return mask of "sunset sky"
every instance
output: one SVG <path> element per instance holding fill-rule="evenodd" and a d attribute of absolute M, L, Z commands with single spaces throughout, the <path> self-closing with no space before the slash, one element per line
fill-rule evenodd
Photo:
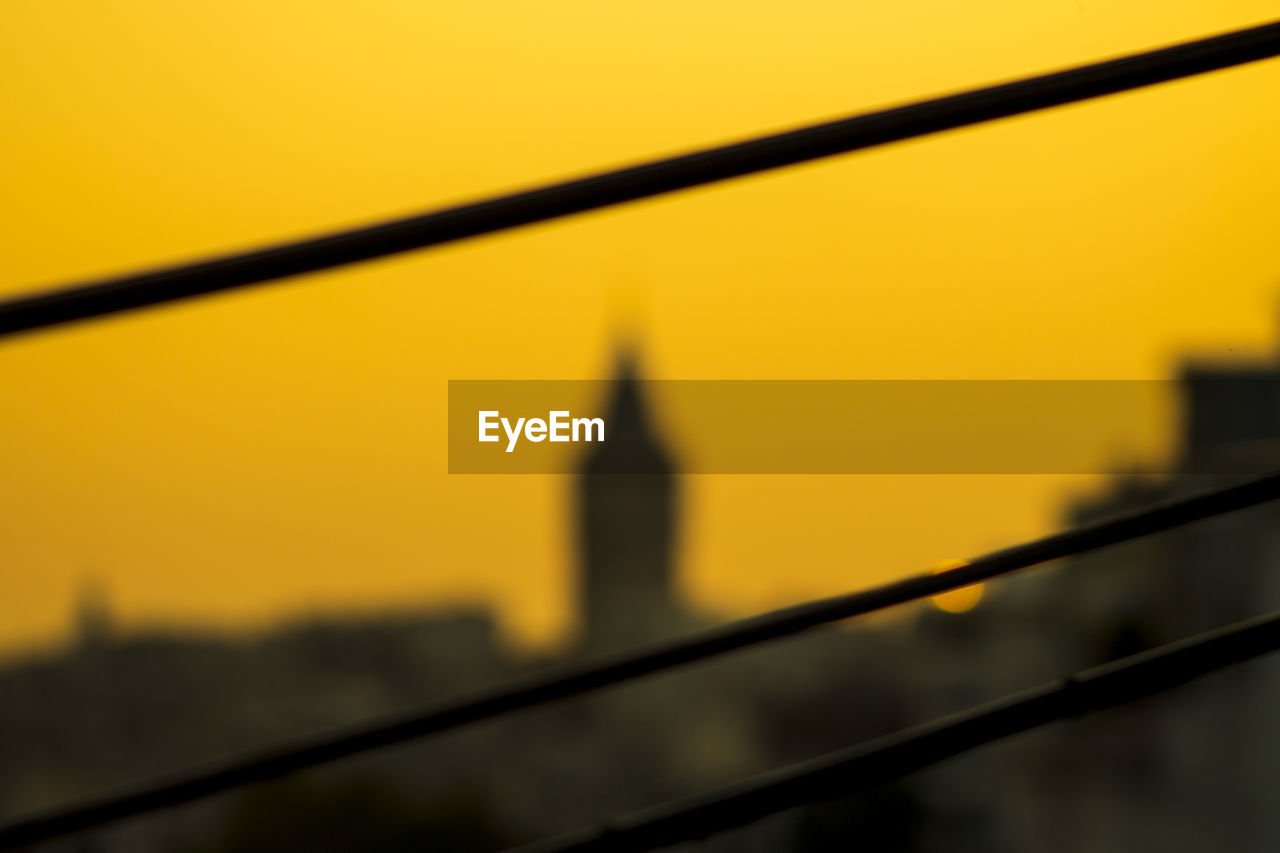
<path fill-rule="evenodd" d="M 98 582 L 124 627 L 257 628 L 317 611 L 492 603 L 515 641 L 545 645 L 569 630 L 572 581 L 567 478 L 446 474 L 446 380 L 607 377 L 619 328 L 636 328 L 646 372 L 657 378 L 1151 378 L 1168 376 L 1184 353 L 1225 359 L 1268 354 L 1280 336 L 1280 60 L 760 176 L 464 244 L 0 342 L 0 656 L 65 637 L 81 589 Z M 1256 1 L 876 3 L 818 0 L 785 3 L 562 0 L 477 3 L 228 0 L 200 7 L 154 0 L 10 0 L 0 38 L 2 295 L 356 225 L 525 185 L 1263 22 L 1276 15 L 1275 3 Z M 1089 478 L 1000 476 L 688 477 L 682 583 L 698 605 L 732 616 L 875 582 L 1055 529 L 1065 498 L 1099 486 Z M 1120 434 L 1100 454 L 1153 453 Z"/>

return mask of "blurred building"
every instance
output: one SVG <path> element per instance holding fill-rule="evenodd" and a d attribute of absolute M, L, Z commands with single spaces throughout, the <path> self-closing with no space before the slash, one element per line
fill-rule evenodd
<path fill-rule="evenodd" d="M 933 777 L 943 799 L 974 800 L 975 781 L 981 781 L 979 801 L 997 849 L 1052 851 L 1179 851 L 1280 849 L 1280 728 L 1280 661 L 1266 657 L 1131 706 L 1054 727 L 995 748 L 964 762 L 967 779 L 943 766 Z M 971 618 L 952 624 L 936 613 L 921 637 L 935 652 L 945 630 L 951 657 L 978 662 L 956 670 L 965 690 L 993 695 L 1038 683 L 1232 622 L 1280 609 L 1280 506 L 1265 504 L 1001 579 Z M 1069 527 L 1131 512 L 1280 467 L 1280 363 L 1188 364 L 1180 373 L 1181 427 L 1176 455 L 1167 474 L 1119 474 L 1102 493 L 1076 502 L 1066 513 Z"/>
<path fill-rule="evenodd" d="M 374 754 L 92 834 L 95 850 L 188 853 L 288 849 L 390 853 L 412 849 L 489 850 L 725 784 L 1238 619 L 1280 607 L 1280 507 L 1263 506 L 1000 579 L 967 613 L 920 606 L 906 619 L 818 631 L 531 713 Z M 634 358 L 623 355 L 606 405 L 607 440 L 585 457 L 576 488 L 577 574 L 583 642 L 552 660 L 531 661 L 506 652 L 486 609 L 334 616 L 281 626 L 260 635 L 134 634 L 113 630 L 104 598 L 90 589 L 81 604 L 81 638 L 61 653 L 20 661 L 0 671 L 0 816 L 10 817 L 338 725 L 403 710 L 576 656 L 640 643 L 706 623 L 677 592 L 680 467 L 655 427 Z M 1049 728 L 968 754 L 888 787 L 787 814 L 705 842 L 710 853 L 804 853 L 862 845 L 890 851 L 1182 851 L 1280 849 L 1280 730 L 1280 661 L 1262 659 L 1135 705 Z M 1182 371 L 1182 438 L 1169 475 L 1126 475 L 1067 511 L 1072 525 L 1140 508 L 1280 463 L 1280 364 L 1200 365 Z M 76 840 L 49 850 L 83 850 Z"/>
<path fill-rule="evenodd" d="M 340 613 L 279 626 L 261 634 L 218 636 L 186 631 L 134 633 L 113 630 L 104 595 L 90 587 L 80 603 L 80 640 L 62 652 L 18 661 L 0 671 L 0 819 L 17 816 L 326 729 L 401 711 L 574 657 L 639 644 L 713 622 L 681 601 L 678 584 L 680 468 L 655 424 L 634 355 L 622 352 L 605 405 L 606 440 L 585 457 L 575 487 L 576 577 L 583 637 L 563 654 L 537 661 L 510 654 L 500 643 L 491 612 L 481 608 L 441 611 L 425 607 L 357 616 Z M 370 754 L 283 780 L 48 845 L 48 850 L 148 853 L 216 853 L 286 849 L 396 853 L 402 850 L 490 850 L 712 787 L 892 730 L 904 723 L 896 638 L 864 626 L 858 631 L 819 632 L 443 737 Z M 882 849 L 903 849 L 912 832 L 895 822 L 912 812 L 909 793 L 897 792 L 805 818 L 801 814 L 713 840 L 708 850 L 737 853 L 824 850 L 850 832 L 887 839 Z"/>
<path fill-rule="evenodd" d="M 583 621 L 586 645 L 593 651 L 633 645 L 674 632 L 683 620 L 676 590 L 675 562 L 679 507 L 679 481 L 672 456 L 656 432 L 641 385 L 636 359 L 628 350 L 619 356 L 610 399 L 605 411 L 606 438 L 585 457 L 577 487 L 579 610 Z"/>

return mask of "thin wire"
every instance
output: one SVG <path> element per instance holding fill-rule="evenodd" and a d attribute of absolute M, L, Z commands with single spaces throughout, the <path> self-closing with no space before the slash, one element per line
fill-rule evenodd
<path fill-rule="evenodd" d="M 730 144 L 388 222 L 238 254 L 21 297 L 0 304 L 0 337 L 12 334 L 325 269 L 470 238 L 768 170 L 1160 83 L 1280 55 L 1280 21 L 1146 52 Z"/>
<path fill-rule="evenodd" d="M 1280 649 L 1280 611 L 1161 647 L 910 729 L 753 778 L 709 793 L 677 801 L 516 849 L 515 853 L 629 853 L 697 839 L 758 820 L 783 810 L 878 786 L 969 750 L 1056 721 L 1113 708 L 1171 688 L 1220 669 Z"/>
<path fill-rule="evenodd" d="M 1076 555 L 1280 498 L 1280 473 L 1273 473 L 1245 482 L 1067 531 L 977 558 L 967 564 L 935 574 L 922 575 L 859 592 L 804 603 L 665 642 L 528 677 L 402 715 L 373 721 L 276 747 L 262 753 L 190 771 L 184 775 L 127 792 L 77 804 L 0 826 L 0 850 L 32 843 L 193 800 L 377 748 L 384 747 L 584 693 L 790 635 L 836 621 L 947 592 L 1055 559 Z"/>

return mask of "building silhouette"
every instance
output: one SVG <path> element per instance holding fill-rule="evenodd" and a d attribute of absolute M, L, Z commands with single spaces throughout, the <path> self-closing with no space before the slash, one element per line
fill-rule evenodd
<path fill-rule="evenodd" d="M 579 604 L 585 644 L 592 652 L 632 645 L 669 633 L 679 626 L 681 610 L 675 586 L 675 561 L 679 506 L 679 480 L 671 454 L 656 432 L 642 388 L 636 357 L 625 349 L 619 355 L 605 415 L 605 439 L 584 458 L 576 486 L 578 538 Z"/>
<path fill-rule="evenodd" d="M 491 850 L 803 760 L 1206 629 L 1280 607 L 1280 506 L 1264 505 L 1003 578 L 967 613 L 904 607 L 895 621 L 865 621 L 804 635 L 426 743 L 363 756 L 330 768 L 98 831 L 88 838 L 104 853 L 222 853 L 299 847 L 319 853 L 419 849 Z M 27 814 L 158 775 L 502 682 L 569 657 L 638 644 L 714 621 L 682 601 L 677 587 L 681 468 L 657 428 L 634 353 L 622 350 L 604 400 L 605 440 L 585 455 L 573 484 L 581 644 L 538 659 L 504 648 L 489 610 L 416 608 L 377 614 L 330 614 L 240 636 L 170 630 L 114 632 L 101 591 L 89 585 L 81 599 L 78 642 L 0 667 L 0 818 Z M 991 745 L 889 786 L 788 813 L 705 841 L 707 853 L 805 853 L 865 846 L 888 851 L 1175 851 L 1280 849 L 1280 733 L 1280 659 L 1263 659 L 1132 706 Z M 1067 511 L 1070 526 L 1212 486 L 1280 462 L 1280 363 L 1188 365 L 1179 376 L 1183 402 L 1180 443 L 1165 475 L 1122 476 Z M 75 838 L 49 850 L 78 850 Z"/>
<path fill-rule="evenodd" d="M 940 798 L 958 801 L 976 777 L 1003 795 L 982 797 L 997 849 L 1057 851 L 1098 850 L 1267 850 L 1280 848 L 1280 826 L 1274 806 L 1280 797 L 1280 737 L 1273 722 L 1280 717 L 1280 661 L 1272 657 L 1253 661 L 1135 705 L 1043 731 L 935 771 L 931 778 L 947 785 Z M 993 695 L 1051 679 L 1280 608 L 1280 506 L 1263 504 L 1002 579 L 966 622 L 958 622 L 951 642 L 963 658 L 980 663 L 964 679 Z M 1280 361 L 1230 362 L 1186 362 L 1179 371 L 1180 424 L 1174 453 L 1162 473 L 1131 471 L 1116 475 L 1101 491 L 1076 501 L 1065 513 L 1068 527 L 1106 519 L 1238 481 L 1241 475 L 1272 470 L 1280 463 Z M 919 636 L 935 655 L 942 645 Z"/>
<path fill-rule="evenodd" d="M 1235 364 L 1192 363 L 1184 367 L 1181 375 L 1185 425 L 1179 461 L 1182 473 L 1220 474 L 1240 471 L 1257 472 L 1274 465 L 1280 454 L 1280 363 L 1262 362 Z"/>

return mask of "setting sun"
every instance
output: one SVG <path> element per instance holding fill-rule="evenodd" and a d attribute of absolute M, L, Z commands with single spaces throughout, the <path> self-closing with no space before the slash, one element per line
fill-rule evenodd
<path fill-rule="evenodd" d="M 931 603 L 940 610 L 951 613 L 962 613 L 973 609 L 983 598 L 983 584 L 978 583 L 935 596 L 930 599 Z M 933 566 L 933 573 L 937 574 L 968 565 L 967 561 L 959 560 L 945 560 Z"/>

